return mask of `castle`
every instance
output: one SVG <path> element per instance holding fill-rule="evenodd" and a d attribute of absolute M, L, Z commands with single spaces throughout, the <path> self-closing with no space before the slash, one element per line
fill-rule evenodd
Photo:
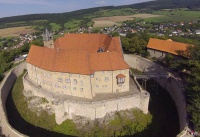
<path fill-rule="evenodd" d="M 130 68 L 124 60 L 120 37 L 114 37 L 104 34 L 65 34 L 63 37 L 57 38 L 54 43 L 52 33 L 46 29 L 43 35 L 44 47 L 33 45 L 31 47 L 26 60 L 27 64 L 27 72 L 23 79 L 24 89 L 25 92 L 29 92 L 34 96 L 42 97 L 48 100 L 48 104 L 44 105 L 45 104 L 39 105 L 44 109 L 52 110 L 55 115 L 56 121 L 59 125 L 68 118 L 72 119 L 75 116 L 80 116 L 92 119 L 100 118 L 104 117 L 107 113 L 134 108 L 140 108 L 144 113 L 148 113 L 149 93 L 144 91 L 144 92 L 139 91 L 133 79 L 130 78 L 129 73 L 129 68 Z"/>
<path fill-rule="evenodd" d="M 101 34 L 66 34 L 62 37 L 57 39 L 54 45 L 52 34 L 46 30 L 45 34 L 43 36 L 44 43 L 44 47 L 40 47 L 32 45 L 29 52 L 27 59 L 27 66 L 29 77 L 32 80 L 42 87 L 48 90 L 52 90 L 59 94 L 64 94 L 79 97 L 88 98 L 92 99 L 96 94 L 101 93 L 112 93 L 129 91 L 129 67 L 123 59 L 123 54 L 119 37 L 111 37 L 107 35 Z"/>

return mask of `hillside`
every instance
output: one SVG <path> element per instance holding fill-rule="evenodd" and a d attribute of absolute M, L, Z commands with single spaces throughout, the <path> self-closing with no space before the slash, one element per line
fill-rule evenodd
<path fill-rule="evenodd" d="M 49 23 L 47 22 L 54 22 L 60 24 L 62 27 L 67 22 L 73 19 L 76 19 L 81 20 L 82 24 L 86 25 L 90 22 L 91 25 L 91 20 L 92 18 L 109 16 L 121 16 L 134 14 L 132 13 L 136 10 L 137 10 L 141 12 L 145 11 L 146 12 L 154 10 L 166 9 L 179 8 L 188 8 L 191 10 L 199 10 L 200 6 L 200 4 L 199 0 L 189 0 L 191 1 L 185 0 L 155 0 L 157 1 L 153 1 L 136 4 L 120 6 L 115 6 L 117 7 L 111 6 L 101 7 L 86 9 L 69 12 L 64 13 L 40 14 L 36 14 L 17 16 L 1 18 L 0 19 L 0 28 L 4 28 L 20 26 L 33 25 L 44 25 Z"/>

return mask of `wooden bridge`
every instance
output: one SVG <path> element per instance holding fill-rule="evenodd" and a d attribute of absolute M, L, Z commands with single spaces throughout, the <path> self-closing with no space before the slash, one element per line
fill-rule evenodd
<path fill-rule="evenodd" d="M 171 77 L 171 74 L 166 72 L 167 73 L 148 73 L 134 74 L 136 77 L 136 79 L 154 79 L 167 78 Z"/>
<path fill-rule="evenodd" d="M 167 72 L 163 73 L 151 73 L 145 72 L 147 73 L 135 74 L 134 74 L 136 79 L 142 79 L 142 83 L 141 84 L 143 85 L 141 85 L 146 91 L 146 84 L 147 80 L 151 79 L 155 79 L 170 78 L 171 76 L 171 74 Z M 157 81 L 156 84 L 157 86 L 155 86 L 158 87 L 158 85 Z M 157 88 L 156 88 L 156 92 L 157 92 Z"/>

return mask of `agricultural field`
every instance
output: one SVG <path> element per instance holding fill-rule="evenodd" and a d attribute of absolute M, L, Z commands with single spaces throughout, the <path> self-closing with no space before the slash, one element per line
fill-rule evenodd
<path fill-rule="evenodd" d="M 148 18 L 142 19 L 146 22 L 170 22 L 168 21 L 176 22 L 187 21 L 187 22 L 191 21 L 195 21 L 200 20 L 200 15 L 199 11 L 191 11 L 187 9 L 175 9 L 171 10 L 161 10 L 153 12 L 153 15 L 161 15 L 163 16 L 152 18 Z"/>
<path fill-rule="evenodd" d="M 91 20 L 95 22 L 95 23 L 93 27 L 106 27 L 116 25 L 122 25 L 120 24 L 124 21 L 130 20 L 134 20 L 136 18 L 151 18 L 160 17 L 161 15 L 145 14 L 134 14 L 136 15 L 124 16 L 117 16 L 105 17 L 95 18 Z"/>
<path fill-rule="evenodd" d="M 2 29 L 0 29 L 0 37 L 6 37 L 15 36 L 19 36 L 21 34 L 26 34 L 35 32 L 36 31 L 32 29 L 31 26 L 25 26 L 21 27 L 17 27 Z"/>

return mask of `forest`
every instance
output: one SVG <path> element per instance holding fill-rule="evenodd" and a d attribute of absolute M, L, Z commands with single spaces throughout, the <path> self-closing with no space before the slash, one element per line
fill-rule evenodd
<path fill-rule="evenodd" d="M 153 1 L 136 4 L 120 6 L 109 6 L 92 8 L 63 13 L 45 14 L 36 14 L 17 16 L 1 18 L 0 19 L 0 28 L 6 28 L 20 26 L 27 26 L 25 25 L 32 26 L 37 25 L 39 26 L 49 24 L 49 22 L 53 22 L 61 25 L 62 27 L 67 22 L 73 19 L 81 20 L 85 20 L 84 21 L 81 26 L 86 26 L 88 22 L 92 21 L 91 20 L 91 17 L 99 17 L 104 16 L 103 14 L 99 14 L 99 11 L 108 10 L 114 10 L 127 8 L 131 8 L 135 10 L 138 10 L 140 13 L 145 12 L 151 12 L 156 10 L 165 9 L 185 8 L 189 8 L 191 10 L 196 10 L 198 11 L 200 7 L 200 3 L 199 0 L 189 0 L 191 1 L 185 0 L 155 0 L 157 1 Z M 92 15 L 90 16 L 84 16 L 86 15 Z M 17 23 L 12 23 L 15 22 Z"/>

